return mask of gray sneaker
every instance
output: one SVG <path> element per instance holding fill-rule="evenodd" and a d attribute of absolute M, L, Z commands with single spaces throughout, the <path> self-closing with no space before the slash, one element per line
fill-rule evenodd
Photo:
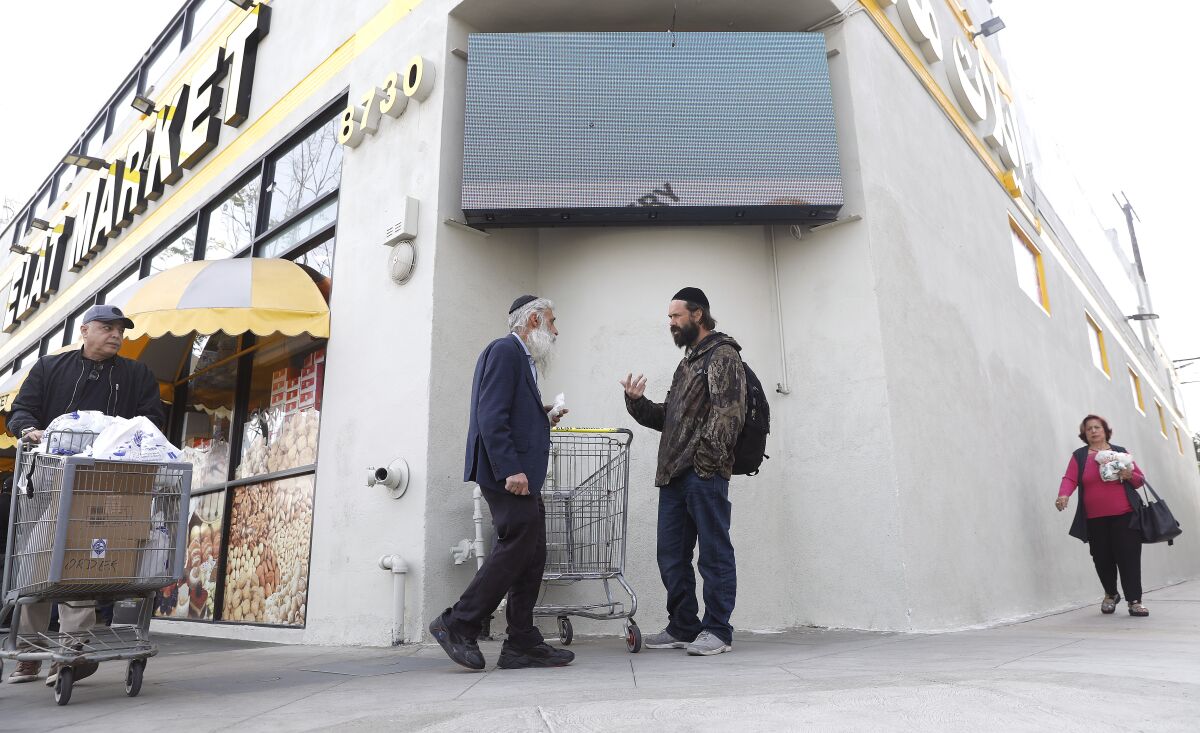
<path fill-rule="evenodd" d="M 725 643 L 719 638 L 707 631 L 703 631 L 691 644 L 686 645 L 686 650 L 689 655 L 698 656 L 710 656 L 732 651 L 732 646 Z"/>
<path fill-rule="evenodd" d="M 668 631 L 666 629 L 655 634 L 650 635 L 643 637 L 643 647 L 651 649 L 680 649 L 688 647 L 688 643 L 677 639 L 670 635 Z"/>

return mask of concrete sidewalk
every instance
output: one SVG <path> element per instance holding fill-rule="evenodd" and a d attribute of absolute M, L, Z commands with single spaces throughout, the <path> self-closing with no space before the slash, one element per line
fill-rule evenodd
<path fill-rule="evenodd" d="M 483 644 L 489 671 L 475 674 L 452 665 L 435 644 L 389 649 L 287 646 L 160 636 L 161 654 L 150 661 L 142 694 L 132 699 L 123 696 L 123 665 L 109 664 L 76 687 L 69 707 L 55 707 L 50 689 L 41 684 L 0 685 L 0 730 L 307 730 L 347 727 L 363 730 L 498 731 L 766 731 L 801 729 L 867 731 L 987 731 L 1200 730 L 1200 580 L 1146 594 L 1150 619 L 1129 618 L 1122 603 L 1116 616 L 1101 616 L 1097 605 L 1033 621 L 994 629 L 934 635 L 919 635 L 807 629 L 780 634 L 739 635 L 733 653 L 711 658 L 689 658 L 680 650 L 647 650 L 631 656 L 618 636 L 576 640 L 577 662 L 566 669 L 507 671 L 494 669 L 499 644 Z"/>

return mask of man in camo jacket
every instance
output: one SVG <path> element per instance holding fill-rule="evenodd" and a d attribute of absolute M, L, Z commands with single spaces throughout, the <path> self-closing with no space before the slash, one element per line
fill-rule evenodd
<path fill-rule="evenodd" d="M 668 318 L 675 345 L 687 350 L 675 372 L 664 403 L 655 403 L 645 397 L 646 378 L 629 374 L 622 380 L 628 413 L 641 425 L 661 432 L 655 483 L 659 488 L 657 556 L 661 577 L 667 592 L 668 626 L 661 632 L 644 638 L 644 645 L 650 649 L 685 648 L 690 655 L 714 655 L 732 650 L 732 627 L 729 623 L 736 597 L 736 566 L 730 535 L 731 509 L 728 492 L 734 459 L 733 449 L 745 418 L 746 377 L 736 340 L 715 330 L 708 299 L 699 288 L 689 287 L 681 289 L 669 303 Z M 698 538 L 700 547 L 698 567 L 703 580 L 704 618 L 698 618 L 695 573 L 691 564 Z"/>

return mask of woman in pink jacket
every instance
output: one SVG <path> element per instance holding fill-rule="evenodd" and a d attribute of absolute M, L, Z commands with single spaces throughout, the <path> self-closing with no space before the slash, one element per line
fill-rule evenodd
<path fill-rule="evenodd" d="M 1128 452 L 1123 448 L 1109 443 L 1113 431 L 1104 417 L 1088 414 L 1081 424 L 1079 438 L 1088 445 L 1075 451 L 1070 459 L 1060 486 L 1056 506 L 1060 512 L 1067 507 L 1071 494 L 1079 487 L 1083 493 L 1070 534 L 1088 543 L 1095 567 L 1105 592 L 1101 607 L 1102 614 L 1112 614 L 1121 598 L 1117 588 L 1118 572 L 1131 616 L 1144 617 L 1150 613 L 1141 602 L 1141 534 L 1134 523 L 1135 517 L 1130 498 L 1135 488 L 1143 486 L 1144 476 L 1136 464 L 1118 473 L 1118 481 L 1102 480 L 1097 455 L 1100 451 Z"/>

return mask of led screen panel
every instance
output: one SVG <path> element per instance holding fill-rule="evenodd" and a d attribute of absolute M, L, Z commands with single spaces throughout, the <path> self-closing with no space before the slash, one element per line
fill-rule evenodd
<path fill-rule="evenodd" d="M 619 224 L 821 222 L 833 220 L 844 201 L 824 36 L 818 33 L 699 33 L 578 33 L 472 34 L 469 40 L 462 200 L 468 223 L 484 227 Z"/>

